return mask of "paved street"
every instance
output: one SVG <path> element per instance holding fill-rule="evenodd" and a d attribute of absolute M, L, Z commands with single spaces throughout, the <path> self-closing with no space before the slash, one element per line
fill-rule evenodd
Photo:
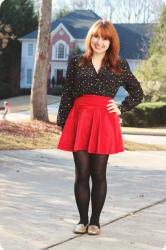
<path fill-rule="evenodd" d="M 160 145 L 166 145 L 166 136 L 160 136 L 156 135 L 158 136 L 148 135 L 139 135 L 129 134 L 125 134 L 124 133 L 123 138 L 128 140 L 129 141 L 140 143 L 143 143 L 153 145 L 151 144 Z"/>

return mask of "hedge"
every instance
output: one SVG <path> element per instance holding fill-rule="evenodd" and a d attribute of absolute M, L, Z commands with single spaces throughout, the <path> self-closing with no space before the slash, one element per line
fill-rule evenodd
<path fill-rule="evenodd" d="M 150 103 L 152 102 L 145 102 L 147 103 L 142 103 L 137 106 L 130 111 L 122 113 L 122 126 L 133 127 L 152 127 L 166 125 L 166 102 L 156 102 Z"/>
<path fill-rule="evenodd" d="M 56 85 L 54 88 L 50 89 L 48 89 L 48 94 L 53 95 L 61 96 L 62 94 L 63 86 L 61 85 Z"/>

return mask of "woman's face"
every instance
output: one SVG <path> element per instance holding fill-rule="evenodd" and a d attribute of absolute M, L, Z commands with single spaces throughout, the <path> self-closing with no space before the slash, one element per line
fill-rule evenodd
<path fill-rule="evenodd" d="M 109 47 L 110 43 L 110 40 L 108 39 L 104 39 L 103 37 L 96 35 L 92 35 L 91 42 L 91 46 L 94 52 L 97 53 L 105 53 Z"/>

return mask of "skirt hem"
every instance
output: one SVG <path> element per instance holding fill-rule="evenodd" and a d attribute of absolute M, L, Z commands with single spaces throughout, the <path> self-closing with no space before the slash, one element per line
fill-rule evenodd
<path fill-rule="evenodd" d="M 87 151 L 88 153 L 95 154 L 113 154 L 122 153 L 125 151 L 123 149 L 118 151 L 107 152 L 103 152 L 88 150 L 87 148 L 75 149 L 77 150 L 63 148 L 61 147 L 62 148 L 57 148 L 55 149 L 66 151 L 72 152 L 81 151 Z"/>

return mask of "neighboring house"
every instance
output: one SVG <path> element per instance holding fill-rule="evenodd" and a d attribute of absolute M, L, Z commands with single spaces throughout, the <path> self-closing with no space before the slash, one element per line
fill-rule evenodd
<path fill-rule="evenodd" d="M 51 32 L 51 40 L 50 63 L 50 69 L 49 78 L 55 77 L 56 82 L 61 78 L 66 76 L 66 71 L 68 60 L 69 54 L 74 50 L 78 48 L 84 51 L 84 41 L 87 33 L 91 25 L 99 19 L 102 18 L 90 10 L 76 10 L 63 17 L 58 19 L 52 23 Z M 141 61 L 147 58 L 147 48 L 149 40 L 152 34 L 150 30 L 152 25 L 148 24 L 114 24 L 118 33 L 120 40 L 120 56 L 127 59 L 130 65 L 132 71 L 138 66 Z M 19 39 L 22 43 L 21 70 L 21 75 L 20 88 L 30 88 L 32 83 L 32 79 L 34 63 L 36 46 L 37 38 L 37 31 L 33 31 L 35 32 L 30 33 Z"/>

